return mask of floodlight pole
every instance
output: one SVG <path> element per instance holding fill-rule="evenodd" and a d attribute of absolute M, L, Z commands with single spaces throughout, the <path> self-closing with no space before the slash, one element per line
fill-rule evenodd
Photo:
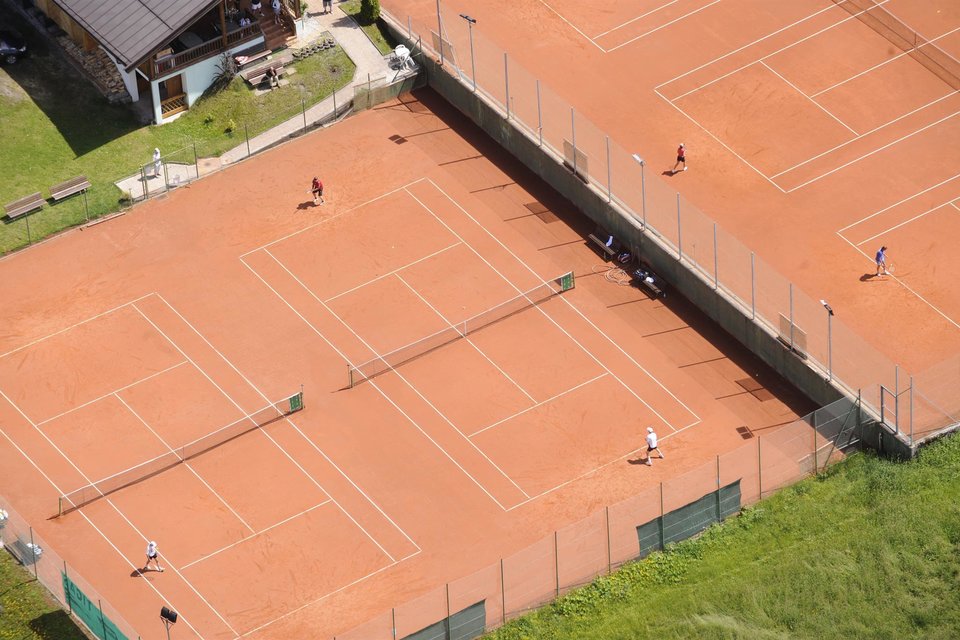
<path fill-rule="evenodd" d="M 439 38 L 440 58 L 440 65 L 442 66 L 444 62 L 443 32 L 440 5 L 440 0 L 436 0 L 436 7 L 438 23 L 438 34 Z"/>
<path fill-rule="evenodd" d="M 477 92 L 477 85 L 475 61 L 473 34 L 472 29 L 477 20 L 465 14 L 460 14 L 460 17 L 465 20 L 468 24 L 469 39 L 470 45 L 471 60 L 473 92 Z"/>
<path fill-rule="evenodd" d="M 641 167 L 641 185 L 642 191 L 641 196 L 643 229 L 646 230 L 646 210 L 645 187 L 645 160 L 637 154 L 633 154 L 632 157 Z"/>
<path fill-rule="evenodd" d="M 827 312 L 828 338 L 828 381 L 832 381 L 832 319 L 834 312 L 832 308 L 825 300 L 821 299 L 820 302 Z"/>

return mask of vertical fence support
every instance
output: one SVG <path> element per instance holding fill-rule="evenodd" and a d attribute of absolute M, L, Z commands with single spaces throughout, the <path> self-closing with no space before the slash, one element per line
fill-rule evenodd
<path fill-rule="evenodd" d="M 719 455 L 716 455 L 716 516 L 717 522 L 721 521 L 722 514 L 721 501 L 721 491 L 720 468 L 720 459 Z"/>
<path fill-rule="evenodd" d="M 104 615 L 102 608 L 102 603 L 100 599 L 98 599 L 98 606 L 100 614 L 101 627 L 103 635 L 102 638 L 108 638 Z"/>
<path fill-rule="evenodd" d="M 556 582 L 555 597 L 559 597 L 560 593 L 559 559 L 558 536 L 558 531 L 555 530 L 554 538 L 555 554 L 555 578 Z"/>
<path fill-rule="evenodd" d="M 571 120 L 571 134 L 573 150 L 573 170 L 575 177 L 577 174 L 577 147 L 576 143 L 575 120 L 575 112 L 572 106 L 570 110 Z"/>
<path fill-rule="evenodd" d="M 82 192 L 83 199 L 85 211 L 85 220 L 89 222 L 89 212 L 87 195 L 87 191 L 85 188 Z"/>
<path fill-rule="evenodd" d="M 608 570 L 608 574 L 612 572 L 612 550 L 610 526 L 609 506 L 605 506 L 605 518 L 606 524 L 607 542 Z"/>
<path fill-rule="evenodd" d="M 391 608 L 392 624 L 392 634 L 393 640 L 397 640 L 396 617 L 395 612 L 395 608 Z"/>
<path fill-rule="evenodd" d="M 536 79 L 535 82 L 537 103 L 538 127 L 539 146 L 543 146 L 543 126 L 542 113 L 541 92 L 539 79 Z"/>
<path fill-rule="evenodd" d="M 408 35 L 408 39 L 412 41 L 412 30 L 411 17 L 409 14 L 407 19 Z"/>
<path fill-rule="evenodd" d="M 681 214 L 680 195 L 678 191 L 676 195 L 677 216 L 678 244 L 677 248 L 678 256 L 678 260 L 682 262 L 682 235 Z"/>
<path fill-rule="evenodd" d="M 763 499 L 762 482 L 762 466 L 761 443 L 761 436 L 757 436 L 758 452 L 758 483 L 759 499 Z"/>
<path fill-rule="evenodd" d="M 148 180 L 146 174 L 145 167 L 141 164 L 140 170 L 141 178 L 141 182 L 143 185 L 144 191 L 143 195 L 144 199 L 148 196 L 149 192 L 149 185 Z M 134 199 L 131 193 L 131 200 Z"/>
<path fill-rule="evenodd" d="M 646 231 L 647 229 L 646 212 L 646 202 L 645 179 L 645 163 L 641 163 L 641 195 L 642 217 L 643 230 Z"/>
<path fill-rule="evenodd" d="M 193 147 L 195 159 L 195 166 L 196 176 L 199 180 L 200 175 L 199 170 L 199 159 L 195 141 Z"/>
<path fill-rule="evenodd" d="M 718 290 L 719 283 L 718 276 L 718 237 L 717 224 L 715 221 L 713 224 L 713 235 L 714 257 L 714 289 Z"/>
<path fill-rule="evenodd" d="M 661 551 L 665 547 L 664 534 L 664 502 L 663 481 L 660 484 L 660 516 L 658 519 L 659 539 Z"/>
<path fill-rule="evenodd" d="M 446 601 L 446 608 L 447 628 L 448 638 L 450 634 L 451 601 L 450 598 L 450 590 L 449 583 L 445 583 Z"/>
<path fill-rule="evenodd" d="M 336 121 L 338 117 L 337 103 L 336 96 L 336 88 L 334 88 L 333 93 L 333 117 L 334 121 Z"/>
<path fill-rule="evenodd" d="M 752 251 L 750 255 L 751 279 L 751 308 L 752 320 L 756 320 L 756 288 L 755 265 L 755 255 Z"/>
<path fill-rule="evenodd" d="M 248 157 L 251 155 L 250 146 L 249 136 L 248 131 L 248 127 L 246 123 L 245 122 L 244 126 L 246 145 Z"/>
<path fill-rule="evenodd" d="M 612 176 L 611 161 L 610 140 L 609 136 L 605 136 L 606 144 L 607 175 L 608 185 L 607 183 L 608 199 L 608 203 L 612 201 Z"/>
<path fill-rule="evenodd" d="M 505 624 L 506 620 L 506 614 L 507 610 L 506 606 L 505 587 L 504 566 L 504 562 L 502 557 L 500 561 L 501 585 L 502 614 L 502 623 Z"/>
<path fill-rule="evenodd" d="M 894 420 L 895 432 L 899 435 L 899 400 L 900 396 L 899 375 L 899 365 L 895 365 L 895 378 L 894 401 L 894 409 L 895 413 Z"/>
<path fill-rule="evenodd" d="M 440 65 L 442 66 L 444 62 L 443 32 L 440 5 L 440 0 L 436 0 L 436 7 L 438 26 L 438 30 L 440 53 Z"/>
<path fill-rule="evenodd" d="M 914 380 L 912 374 L 909 379 L 909 426 L 910 446 L 913 447 L 913 428 L 914 406 Z"/>
<path fill-rule="evenodd" d="M 369 73 L 367 74 L 368 78 L 368 99 L 372 104 L 372 81 L 371 74 Z"/>
<path fill-rule="evenodd" d="M 30 214 L 26 214 L 24 217 L 25 222 L 27 231 L 28 239 L 28 244 L 32 244 L 32 237 L 29 222 L 29 218 Z"/>
<path fill-rule="evenodd" d="M 33 531 L 32 526 L 29 527 L 30 539 L 30 552 L 32 555 L 31 562 L 34 570 L 35 578 L 38 579 L 37 561 L 36 552 L 36 547 L 34 541 Z"/>
<path fill-rule="evenodd" d="M 814 475 L 819 475 L 819 468 L 817 434 L 817 413 L 816 410 L 812 413 L 813 440 Z"/>
<path fill-rule="evenodd" d="M 508 121 L 510 119 L 509 88 L 508 59 L 507 53 L 505 51 L 503 55 L 504 61 L 504 67 L 505 89 L 505 99 L 506 117 Z"/>
<path fill-rule="evenodd" d="M 170 188 L 169 183 L 169 173 L 168 166 L 166 162 L 164 162 L 163 165 L 164 183 L 166 191 L 169 191 Z"/>
<path fill-rule="evenodd" d="M 795 324 L 794 317 L 794 308 L 793 285 L 791 281 L 788 287 L 790 322 L 790 349 L 794 351 L 794 328 Z"/>
<path fill-rule="evenodd" d="M 303 120 L 303 126 L 304 132 L 306 132 L 307 124 L 305 110 L 305 101 L 303 97 L 301 97 L 302 116 Z"/>
<path fill-rule="evenodd" d="M 65 597 L 66 603 L 68 607 L 68 611 L 71 615 L 73 614 L 72 607 L 72 600 L 69 596 L 68 592 L 65 591 Z M 64 559 L 63 564 L 63 572 L 64 576 L 68 577 L 68 569 L 66 561 Z"/>

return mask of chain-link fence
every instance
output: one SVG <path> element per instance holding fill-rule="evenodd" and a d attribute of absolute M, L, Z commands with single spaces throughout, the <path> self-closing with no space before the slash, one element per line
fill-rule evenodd
<path fill-rule="evenodd" d="M 84 577 L 57 554 L 12 507 L 4 497 L 0 495 L 0 546 L 10 552 L 55 598 L 64 607 L 96 637 L 102 640 L 134 640 L 140 638 L 139 634 Z"/>
<path fill-rule="evenodd" d="M 475 23 L 438 3 L 436 19 L 426 23 L 414 18 L 390 13 L 389 3 L 382 3 L 382 14 L 398 35 L 420 43 L 433 59 L 442 62 L 436 72 L 450 74 L 500 114 L 508 124 L 538 144 L 614 206 L 690 270 L 823 376 L 854 397 L 861 393 L 864 406 L 912 446 L 960 422 L 956 389 L 960 387 L 960 356 L 930 372 L 911 375 L 837 319 L 822 302 L 804 292 L 649 170 L 640 154 L 629 153 L 574 108 L 571 103 L 543 83 L 489 39 Z M 897 402 L 889 402 L 890 394 L 896 394 Z"/>
<path fill-rule="evenodd" d="M 637 560 L 674 542 L 687 539 L 779 489 L 821 471 L 855 447 L 862 440 L 863 419 L 858 402 L 842 399 L 767 435 L 744 434 L 749 440 L 739 447 L 667 481 L 659 483 L 622 502 L 611 505 L 469 575 L 436 588 L 410 602 L 387 611 L 351 631 L 336 636 L 336 640 L 466 640 L 496 628 L 511 619 L 543 605 L 631 561 Z M 669 438 L 663 445 L 669 455 Z"/>

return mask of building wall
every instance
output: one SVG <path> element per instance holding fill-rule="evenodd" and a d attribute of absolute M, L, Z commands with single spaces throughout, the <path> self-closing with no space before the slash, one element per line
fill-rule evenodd
<path fill-rule="evenodd" d="M 98 46 L 96 42 L 88 32 L 57 6 L 53 0 L 34 0 L 35 5 L 48 17 L 55 22 L 65 31 L 70 39 L 88 51 Z"/>

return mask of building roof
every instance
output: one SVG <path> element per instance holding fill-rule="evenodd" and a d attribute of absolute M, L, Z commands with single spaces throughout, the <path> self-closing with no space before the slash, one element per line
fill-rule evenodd
<path fill-rule="evenodd" d="M 129 71 L 137 66 L 155 50 L 170 41 L 203 13 L 218 4 L 221 0 L 53 0 L 59 6 L 87 31 Z"/>

